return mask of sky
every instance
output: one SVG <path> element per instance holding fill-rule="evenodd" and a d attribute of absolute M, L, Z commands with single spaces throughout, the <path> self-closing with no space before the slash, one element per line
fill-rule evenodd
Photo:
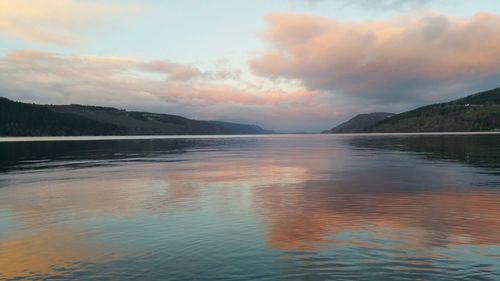
<path fill-rule="evenodd" d="M 278 0 L 193 0 L 173 1 L 101 0 L 0 0 L 0 95 L 14 100 L 50 104 L 68 104 L 73 103 L 108 106 L 124 109 L 176 114 L 195 119 L 232 121 L 255 124 L 281 132 L 318 131 L 328 129 L 357 114 L 378 111 L 398 113 L 427 104 L 446 101 L 500 86 L 500 0 Z"/>

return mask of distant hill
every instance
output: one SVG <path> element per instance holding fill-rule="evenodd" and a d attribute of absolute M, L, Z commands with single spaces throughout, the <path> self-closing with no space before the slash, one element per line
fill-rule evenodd
<path fill-rule="evenodd" d="M 329 130 L 324 131 L 321 133 L 357 133 L 365 131 L 365 129 L 385 119 L 394 115 L 393 113 L 381 112 L 372 112 L 374 113 L 362 114 L 357 115 L 351 119 Z"/>
<path fill-rule="evenodd" d="M 189 119 L 181 116 L 143 112 L 131 112 L 114 108 L 82 105 L 41 105 L 16 102 L 0 97 L 0 136 L 47 136 L 110 135 L 160 135 L 221 134 L 257 134 L 274 133 L 256 125 L 252 125 L 217 121 L 203 121 Z"/>
<path fill-rule="evenodd" d="M 446 103 L 435 104 L 422 107 L 387 118 L 367 128 L 366 132 L 431 132 L 488 131 L 500 129 L 500 88 L 490 90 L 472 95 Z"/>

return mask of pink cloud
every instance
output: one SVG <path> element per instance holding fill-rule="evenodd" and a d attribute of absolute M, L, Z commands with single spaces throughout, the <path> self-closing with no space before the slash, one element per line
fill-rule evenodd
<path fill-rule="evenodd" d="M 358 6 L 362 8 L 369 9 L 381 10 L 388 9 L 402 9 L 406 8 L 423 6 L 431 2 L 431 0 L 375 0 L 377 1 L 371 0 L 305 0 L 311 4 L 318 4 L 322 2 L 331 2 L 339 4 L 343 6 Z"/>
<path fill-rule="evenodd" d="M 155 61 L 144 62 L 140 67 L 147 71 L 168 74 L 168 78 L 172 80 L 189 80 L 201 76 L 202 72 L 197 68 L 193 66 L 187 65 L 178 64 L 173 62 L 162 60 L 153 60 Z"/>
<path fill-rule="evenodd" d="M 67 56 L 55 53 L 50 53 L 31 50 L 19 50 L 11 53 L 0 59 L 0 92 L 4 96 L 23 101 L 60 104 L 69 103 L 76 103 L 109 106 L 138 110 L 144 110 L 184 115 L 192 118 L 221 119 L 262 124 L 272 124 L 268 118 L 273 117 L 272 128 L 277 129 L 297 123 L 293 120 L 311 120 L 311 118 L 326 118 L 333 115 L 327 104 L 322 100 L 323 96 L 322 92 L 308 90 L 302 87 L 291 88 L 287 90 L 266 88 L 255 89 L 244 86 L 248 81 L 226 83 L 217 76 L 221 69 L 203 72 L 194 66 L 181 64 L 165 60 L 150 61 L 125 57 L 93 56 Z M 168 79 L 149 74 L 151 72 L 165 74 Z"/>
<path fill-rule="evenodd" d="M 410 14 L 387 20 L 352 22 L 344 22 L 317 16 L 285 13 L 271 14 L 266 17 L 267 28 L 262 38 L 271 44 L 272 48 L 251 60 L 250 65 L 255 74 L 272 77 L 282 77 L 301 80 L 310 89 L 340 92 L 352 96 L 377 98 L 381 99 L 408 98 L 405 93 L 414 92 L 408 89 L 424 89 L 426 84 L 436 86 L 455 82 L 460 79 L 474 79 L 480 83 L 484 79 L 500 76 L 500 16 L 488 13 L 478 13 L 473 16 L 464 18 L 449 17 L 435 13 L 427 12 Z"/>
<path fill-rule="evenodd" d="M 316 93 L 302 89 L 291 91 L 272 90 L 255 92 L 214 81 L 208 80 L 190 81 L 192 77 L 201 76 L 202 72 L 193 66 L 158 60 L 148 61 L 124 57 L 90 56 L 64 56 L 59 54 L 29 50 L 22 50 L 9 53 L 3 60 L 5 71 L 20 74 L 15 77 L 30 85 L 30 80 L 37 81 L 37 77 L 43 77 L 40 82 L 63 81 L 66 88 L 55 88 L 61 85 L 45 85 L 54 87 L 55 91 L 67 91 L 71 93 L 71 89 L 94 88 L 104 87 L 108 91 L 118 90 L 132 92 L 146 92 L 162 99 L 179 102 L 187 102 L 195 100 L 199 102 L 214 103 L 233 103 L 253 105 L 264 104 L 292 103 L 299 99 L 313 97 Z M 133 71 L 138 69 L 152 72 L 165 73 L 170 79 L 155 79 L 146 75 L 140 75 Z"/>

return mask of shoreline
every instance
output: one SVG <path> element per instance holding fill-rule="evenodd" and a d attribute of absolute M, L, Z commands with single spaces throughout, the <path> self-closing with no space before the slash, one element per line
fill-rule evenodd
<path fill-rule="evenodd" d="M 345 137 L 352 136 L 414 136 L 465 135 L 495 135 L 500 134 L 500 131 L 489 131 L 485 132 L 428 132 L 406 133 L 339 133 L 323 134 L 319 133 L 315 134 L 267 134 L 215 135 L 154 135 L 120 136 L 33 136 L 11 137 L 0 137 L 0 143 L 5 142 L 38 142 L 61 141 L 94 141 L 117 140 L 132 140 L 165 139 L 218 139 L 229 138 L 233 139 L 240 138 L 271 138 L 288 137 L 292 136 L 301 137 L 320 136 L 324 137 L 339 136 Z"/>

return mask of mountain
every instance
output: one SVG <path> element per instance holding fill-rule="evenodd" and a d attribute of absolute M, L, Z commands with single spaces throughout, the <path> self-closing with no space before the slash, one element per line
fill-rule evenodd
<path fill-rule="evenodd" d="M 422 107 L 387 118 L 367 128 L 365 132 L 456 132 L 460 131 L 464 132 L 473 131 L 488 131 L 500 129 L 500 88 L 499 88 L 475 94 L 449 102 L 430 105 Z"/>
<path fill-rule="evenodd" d="M 329 130 L 324 131 L 321 133 L 357 133 L 365 131 L 365 129 L 385 119 L 394 115 L 393 113 L 379 112 L 375 112 L 371 113 L 365 114 L 360 114 L 345 122 Z"/>
<path fill-rule="evenodd" d="M 16 102 L 0 97 L 0 136 L 24 136 L 105 135 L 154 135 L 227 134 L 259 134 L 274 133 L 256 125 L 252 125 L 218 121 L 205 121 L 189 119 L 181 116 L 155 113 L 127 111 L 109 107 L 104 107 L 81 105 L 41 105 Z"/>

